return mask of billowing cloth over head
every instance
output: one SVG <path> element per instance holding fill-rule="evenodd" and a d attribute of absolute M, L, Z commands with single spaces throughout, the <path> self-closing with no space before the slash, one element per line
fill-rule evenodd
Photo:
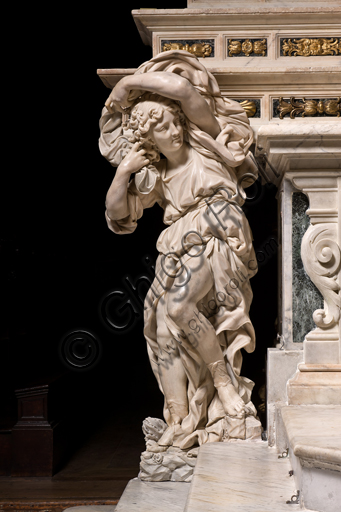
<path fill-rule="evenodd" d="M 238 102 L 222 97 L 217 81 L 214 77 L 194 55 L 182 50 L 171 50 L 160 54 L 143 64 L 136 70 L 135 74 L 155 72 L 170 72 L 175 73 L 188 80 L 197 91 L 202 95 L 209 105 L 222 130 L 228 125 L 232 127 L 233 131 L 228 140 L 228 148 L 219 143 L 209 135 L 201 130 L 194 123 L 188 122 L 188 136 L 190 145 L 196 149 L 199 153 L 223 162 L 228 166 L 233 168 L 242 187 L 245 188 L 254 182 L 254 178 L 242 180 L 242 176 L 247 173 L 257 177 L 257 170 L 255 165 L 248 153 L 249 148 L 253 141 L 253 133 L 246 114 Z M 104 106 L 100 123 L 101 135 L 99 141 L 100 150 L 102 154 L 113 165 L 117 167 L 130 148 L 129 137 L 132 133 L 122 125 L 122 114 L 118 112 L 112 115 Z M 144 181 L 149 183 L 148 191 L 150 191 L 150 184 L 156 180 L 152 171 L 144 168 Z M 146 91 L 132 91 L 130 100 L 138 97 Z M 245 156 L 241 156 L 240 148 L 242 148 Z"/>

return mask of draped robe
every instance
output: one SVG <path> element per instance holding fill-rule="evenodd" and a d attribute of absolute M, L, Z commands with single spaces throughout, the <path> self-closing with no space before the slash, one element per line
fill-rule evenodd
<path fill-rule="evenodd" d="M 250 401 L 253 382 L 240 375 L 242 360 L 241 348 L 251 353 L 255 347 L 255 334 L 248 314 L 252 296 L 249 279 L 258 271 L 248 222 L 241 208 L 243 201 L 240 184 L 244 174 L 243 186 L 250 184 L 250 176 L 256 176 L 256 169 L 247 151 L 252 141 L 252 131 L 245 113 L 238 103 L 222 98 L 216 80 L 193 55 L 183 51 L 170 51 L 159 55 L 139 68 L 136 73 L 159 71 L 175 72 L 188 79 L 209 104 L 222 129 L 228 124 L 235 130 L 226 145 L 219 143 L 192 123 L 188 122 L 186 138 L 192 149 L 189 164 L 184 168 L 167 176 L 167 162 L 161 159 L 154 172 L 145 168 L 139 178 L 131 180 L 128 190 L 129 215 L 125 219 L 112 220 L 106 215 L 109 228 L 117 234 L 129 234 L 135 230 L 145 208 L 151 208 L 156 202 L 164 209 L 164 223 L 169 226 L 158 237 L 157 246 L 159 253 L 156 265 L 156 277 L 145 299 L 144 330 L 150 362 L 160 388 L 163 393 L 158 369 L 167 363 L 160 358 L 156 332 L 156 311 L 160 300 L 167 306 L 167 297 L 174 281 L 173 276 L 184 270 L 190 258 L 204 259 L 209 266 L 214 285 L 197 306 L 214 328 L 224 355 L 227 370 L 235 387 L 253 415 L 257 413 Z M 183 420 L 173 445 L 185 449 L 197 444 L 222 440 L 224 433 L 224 411 L 210 373 L 198 352 L 191 336 L 186 336 L 172 320 L 164 306 L 164 321 L 177 348 L 187 377 L 188 414 Z M 111 116 L 105 108 L 102 113 L 100 148 L 105 157 L 114 165 L 118 165 L 129 147 L 119 113 Z M 170 413 L 165 396 L 164 417 L 169 423 Z M 195 329 L 201 328 L 199 320 L 193 314 Z M 173 272 L 164 272 L 167 265 Z M 240 158 L 240 147 L 244 152 Z"/>

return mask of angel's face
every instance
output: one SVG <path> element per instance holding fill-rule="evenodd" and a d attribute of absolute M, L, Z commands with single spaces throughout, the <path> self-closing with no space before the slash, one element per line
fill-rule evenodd
<path fill-rule="evenodd" d="M 183 146 L 183 129 L 178 116 L 165 109 L 161 120 L 150 129 L 150 135 L 156 144 L 160 152 L 166 156 L 171 152 L 177 151 Z"/>

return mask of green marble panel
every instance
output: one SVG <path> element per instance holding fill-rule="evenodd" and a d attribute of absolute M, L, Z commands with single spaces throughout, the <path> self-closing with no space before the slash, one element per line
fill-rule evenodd
<path fill-rule="evenodd" d="M 292 273 L 292 310 L 293 332 L 293 342 L 303 342 L 305 335 L 316 327 L 312 317 L 314 311 L 323 307 L 323 297 L 319 291 L 310 279 L 304 268 L 301 256 L 301 244 L 303 236 L 310 224 L 310 219 L 305 213 L 310 204 L 305 194 L 298 192 L 294 192 L 292 198 L 292 262 L 293 266 Z"/>

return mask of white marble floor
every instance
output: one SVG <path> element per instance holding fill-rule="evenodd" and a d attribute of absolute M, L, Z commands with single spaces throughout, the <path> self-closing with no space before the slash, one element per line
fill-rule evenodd
<path fill-rule="evenodd" d="M 291 468 L 289 459 L 279 459 L 277 453 L 265 443 L 215 443 L 207 444 L 201 447 L 185 509 L 186 512 L 288 512 L 288 506 L 287 502 L 296 492 L 294 478 L 288 475 Z M 299 510 L 299 504 L 290 504 L 290 512 Z"/>

